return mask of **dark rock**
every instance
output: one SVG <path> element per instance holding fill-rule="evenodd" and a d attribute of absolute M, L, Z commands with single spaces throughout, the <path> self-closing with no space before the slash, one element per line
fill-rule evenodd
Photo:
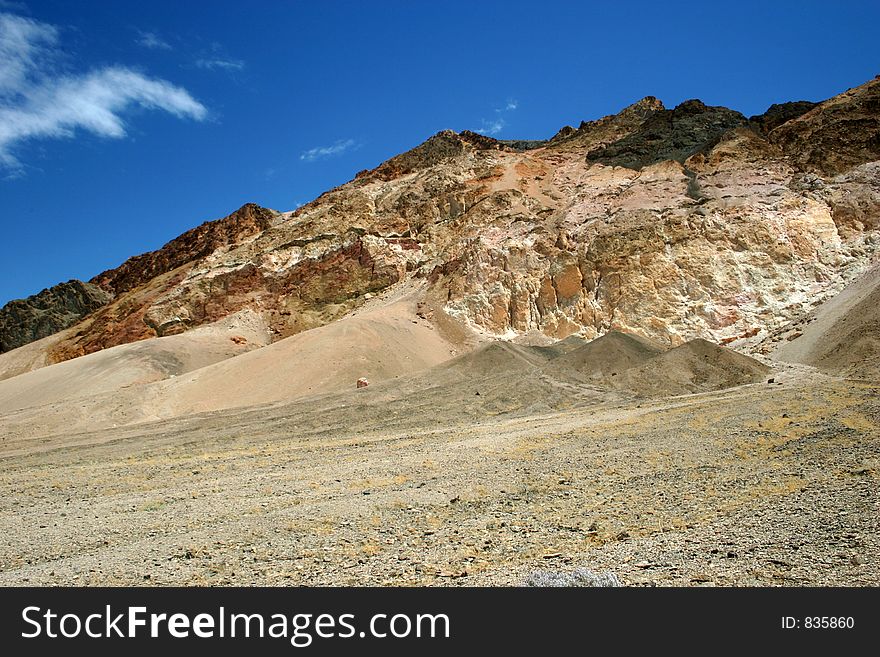
<path fill-rule="evenodd" d="M 11 301 L 0 309 L 0 352 L 5 352 L 43 338 L 76 324 L 80 319 L 108 303 L 113 296 L 95 285 L 77 280 L 72 280 L 43 290 L 38 294 L 24 299 Z"/>
<path fill-rule="evenodd" d="M 671 110 L 663 110 L 652 112 L 636 131 L 616 141 L 588 153 L 586 161 L 637 169 L 662 161 L 671 160 L 682 162 L 696 153 L 706 151 L 719 142 L 723 135 L 730 130 L 748 124 L 747 120 L 741 113 L 722 107 L 710 107 L 697 100 L 688 100 Z"/>
<path fill-rule="evenodd" d="M 572 136 L 578 131 L 575 128 L 569 125 L 566 125 L 561 128 L 550 140 L 551 143 L 560 141 Z"/>
<path fill-rule="evenodd" d="M 829 176 L 840 174 L 853 167 L 880 159 L 880 80 L 875 79 L 834 99 L 825 102 L 796 119 L 787 121 L 769 132 L 768 137 L 769 141 L 781 148 L 792 163 L 803 171 Z"/>
<path fill-rule="evenodd" d="M 224 218 L 207 222 L 182 234 L 158 250 L 130 258 L 115 269 L 106 271 L 93 278 L 90 282 L 117 295 L 135 288 L 160 275 L 211 254 L 218 248 L 238 243 L 244 238 L 261 232 L 270 227 L 277 213 L 253 203 L 248 203 Z"/>
<path fill-rule="evenodd" d="M 542 147 L 548 143 L 546 140 L 499 140 L 501 144 L 515 151 L 522 151 L 531 150 Z"/>
<path fill-rule="evenodd" d="M 764 114 L 749 117 L 749 123 L 754 129 L 764 135 L 781 125 L 806 113 L 818 105 L 818 103 L 807 101 L 795 101 L 771 105 Z"/>

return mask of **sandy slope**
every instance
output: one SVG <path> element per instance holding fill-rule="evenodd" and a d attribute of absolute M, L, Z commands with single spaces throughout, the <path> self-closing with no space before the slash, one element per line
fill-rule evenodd
<path fill-rule="evenodd" d="M 644 363 L 665 350 L 664 346 L 651 340 L 627 333 L 612 331 L 555 358 L 550 368 L 559 373 L 573 372 L 586 379 L 602 379 L 607 380 L 630 368 Z"/>
<path fill-rule="evenodd" d="M 295 335 L 264 348 L 193 372 L 160 385 L 157 391 L 167 402 L 166 414 L 177 415 L 296 399 L 324 393 L 354 390 L 358 379 L 365 376 L 371 384 L 421 371 L 451 358 L 460 346 L 449 342 L 427 321 L 415 315 L 415 297 L 410 295 L 386 305 L 382 304 L 324 326 Z"/>
<path fill-rule="evenodd" d="M 0 382 L 0 413 L 5 414 L 21 409 L 59 404 L 75 404 L 77 400 L 118 393 L 124 389 L 170 378 L 252 350 L 267 344 L 268 334 L 259 317 L 251 311 L 243 311 L 214 324 L 204 326 L 186 333 L 122 345 L 18 375 Z M 27 356 L 34 356 L 26 344 Z M 19 350 L 14 350 L 5 355 L 14 356 Z"/>
<path fill-rule="evenodd" d="M 874 267 L 834 297 L 820 306 L 809 316 L 800 336 L 779 346 L 774 355 L 781 360 L 812 365 L 831 373 L 850 376 L 873 378 L 880 376 L 880 265 Z"/>
<path fill-rule="evenodd" d="M 701 339 L 694 339 L 667 351 L 657 354 L 639 366 L 627 370 L 614 380 L 616 384 L 641 395 L 656 397 L 663 397 L 725 389 L 736 386 L 760 382 L 771 372 L 771 368 L 752 358 L 732 350 Z"/>
<path fill-rule="evenodd" d="M 50 364 L 47 355 L 52 346 L 64 339 L 73 333 L 73 329 L 66 329 L 55 334 L 4 353 L 0 354 L 0 381 L 45 367 Z"/>
<path fill-rule="evenodd" d="M 252 326 L 249 333 L 237 316 L 183 334 L 124 345 L 31 372 L 0 382 L 0 430 L 12 435 L 41 436 L 98 429 L 201 412 L 275 402 L 355 389 L 357 378 L 366 377 L 372 384 L 413 374 L 453 357 L 462 346 L 448 341 L 432 324 L 416 315 L 416 292 L 408 287 L 332 324 L 302 333 L 253 351 L 248 347 L 266 339 L 262 327 Z M 230 332 L 248 339 L 241 346 L 230 339 Z M 247 313 L 252 324 L 257 316 Z"/>
<path fill-rule="evenodd" d="M 0 393 L 6 388 L 5 407 L 0 426 L 12 442 L 63 434 L 71 434 L 223 410 L 309 399 L 314 410 L 324 409 L 329 427 L 341 408 L 356 408 L 364 419 L 383 417 L 390 427 L 396 422 L 390 409 L 403 405 L 424 418 L 435 414 L 439 405 L 453 410 L 461 417 L 533 414 L 609 403 L 644 396 L 670 396 L 753 383 L 768 369 L 755 360 L 698 340 L 667 352 L 647 340 L 615 332 L 586 344 L 576 337 L 545 347 L 492 342 L 454 357 L 461 346 L 448 341 L 433 325 L 415 315 L 416 294 L 404 292 L 331 324 L 176 376 L 154 369 L 163 364 L 154 340 L 141 343 L 152 358 L 142 360 L 132 344 L 123 349 L 124 358 L 113 359 L 112 350 L 24 375 L 0 384 Z M 370 380 L 369 388 L 357 390 L 356 381 L 362 376 Z M 64 400 L 64 389 L 79 386 L 79 394 Z M 152 383 L 133 380 L 150 374 L 163 379 Z M 616 376 L 637 369 L 634 376 Z"/>

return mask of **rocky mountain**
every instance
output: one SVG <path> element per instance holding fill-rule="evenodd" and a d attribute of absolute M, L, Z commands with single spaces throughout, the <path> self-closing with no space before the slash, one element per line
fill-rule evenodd
<path fill-rule="evenodd" d="M 206 256 L 219 249 L 238 244 L 270 227 L 278 213 L 249 202 L 225 218 L 207 222 L 186 232 L 156 251 L 130 258 L 118 268 L 104 272 L 93 278 L 90 282 L 116 295 L 129 291 L 158 276 Z"/>
<path fill-rule="evenodd" d="M 5 352 L 56 333 L 76 323 L 86 315 L 110 302 L 111 295 L 97 286 L 77 280 L 70 280 L 47 289 L 25 299 L 11 301 L 0 309 L 0 353 Z"/>
<path fill-rule="evenodd" d="M 880 246 L 880 78 L 819 104 L 803 101 L 771 106 L 764 115 L 748 118 L 735 111 L 690 100 L 670 109 L 650 96 L 612 116 L 564 128 L 544 142 L 499 141 L 477 133 L 444 131 L 292 212 L 279 213 L 249 204 L 223 219 L 194 228 L 157 251 L 134 258 L 90 281 L 113 298 L 47 347 L 54 362 L 135 340 L 179 333 L 244 310 L 256 312 L 277 340 L 330 322 L 354 312 L 374 294 L 407 280 L 425 282 L 419 314 L 443 330 L 462 330 L 478 336 L 540 340 L 578 334 L 588 339 L 619 329 L 674 346 L 699 337 L 760 352 L 763 339 L 835 293 L 868 268 Z M 36 331 L 16 330 L 17 345 L 63 327 L 60 323 Z"/>

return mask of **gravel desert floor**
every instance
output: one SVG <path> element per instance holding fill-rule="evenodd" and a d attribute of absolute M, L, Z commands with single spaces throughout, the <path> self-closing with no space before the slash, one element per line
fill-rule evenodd
<path fill-rule="evenodd" d="M 776 381 L 652 401 L 561 396 L 559 403 L 534 407 L 532 385 L 518 395 L 515 384 L 495 389 L 478 379 L 450 387 L 410 389 L 398 382 L 293 402 L 230 410 L 111 429 L 35 439 L 7 434 L 0 446 L 0 585 L 519 585 L 532 571 L 586 568 L 615 573 L 626 585 L 880 585 L 880 394 L 876 383 L 831 378 L 796 368 L 776 375 Z"/>

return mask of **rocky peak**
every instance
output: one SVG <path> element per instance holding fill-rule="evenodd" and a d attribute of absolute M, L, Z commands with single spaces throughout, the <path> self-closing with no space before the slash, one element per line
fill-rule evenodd
<path fill-rule="evenodd" d="M 597 120 L 589 121 L 582 121 L 577 129 L 570 126 L 563 126 L 548 143 L 552 146 L 565 150 L 586 148 L 595 149 L 606 145 L 622 138 L 637 130 L 646 120 L 656 112 L 664 109 L 663 103 L 653 96 L 647 96 L 628 106 L 616 114 L 603 117 Z"/>
<path fill-rule="evenodd" d="M 694 114 L 705 112 L 710 108 L 698 99 L 689 99 L 681 103 L 674 108 L 673 112 L 679 115 Z"/>
<path fill-rule="evenodd" d="M 362 181 L 379 180 L 390 181 L 403 176 L 438 165 L 445 161 L 462 155 L 468 150 L 503 150 L 507 148 L 504 143 L 491 137 L 468 130 L 458 133 L 450 129 L 446 129 L 437 133 L 418 146 L 388 160 L 374 169 L 361 172 L 356 178 Z"/>
<path fill-rule="evenodd" d="M 582 131 L 601 126 L 611 124 L 621 127 L 637 128 L 656 112 L 666 109 L 662 102 L 654 96 L 647 96 L 626 107 L 616 114 L 607 116 L 594 121 L 582 121 L 578 130 Z"/>
<path fill-rule="evenodd" d="M 645 96 L 644 98 L 628 106 L 615 116 L 620 120 L 634 119 L 637 121 L 642 122 L 655 113 L 666 109 L 662 102 L 657 98 L 653 96 Z"/>
<path fill-rule="evenodd" d="M 247 203 L 231 214 L 220 219 L 206 222 L 186 232 L 169 242 L 158 250 L 130 258 L 117 268 L 106 271 L 93 278 L 90 282 L 116 295 L 129 291 L 158 276 L 208 255 L 219 248 L 235 244 L 270 227 L 279 213 L 252 203 Z"/>
<path fill-rule="evenodd" d="M 670 110 L 660 109 L 650 112 L 637 129 L 618 140 L 587 153 L 587 161 L 636 169 L 667 160 L 683 162 L 689 157 L 712 147 L 730 130 L 747 124 L 747 120 L 741 113 L 722 107 L 711 107 L 696 99 L 690 99 Z"/>
<path fill-rule="evenodd" d="M 771 105 L 763 114 L 750 117 L 749 122 L 752 127 L 761 134 L 766 135 L 775 128 L 790 120 L 794 119 L 804 114 L 814 108 L 818 104 L 810 101 L 795 101 Z"/>
<path fill-rule="evenodd" d="M 90 313 L 111 301 L 111 295 L 95 285 L 77 280 L 70 281 L 56 285 L 28 298 L 11 301 L 0 309 L 0 352 L 5 352 L 23 345 L 48 336 L 71 326 Z"/>
<path fill-rule="evenodd" d="M 577 133 L 577 129 L 570 125 L 565 125 L 557 131 L 557 133 L 548 141 L 551 143 L 555 143 L 569 138 L 573 136 Z"/>
<path fill-rule="evenodd" d="M 880 159 L 880 77 L 863 84 L 818 105 L 794 119 L 785 122 L 769 132 L 768 139 L 783 150 L 792 164 L 803 171 L 831 176 L 839 174 L 853 167 Z"/>

